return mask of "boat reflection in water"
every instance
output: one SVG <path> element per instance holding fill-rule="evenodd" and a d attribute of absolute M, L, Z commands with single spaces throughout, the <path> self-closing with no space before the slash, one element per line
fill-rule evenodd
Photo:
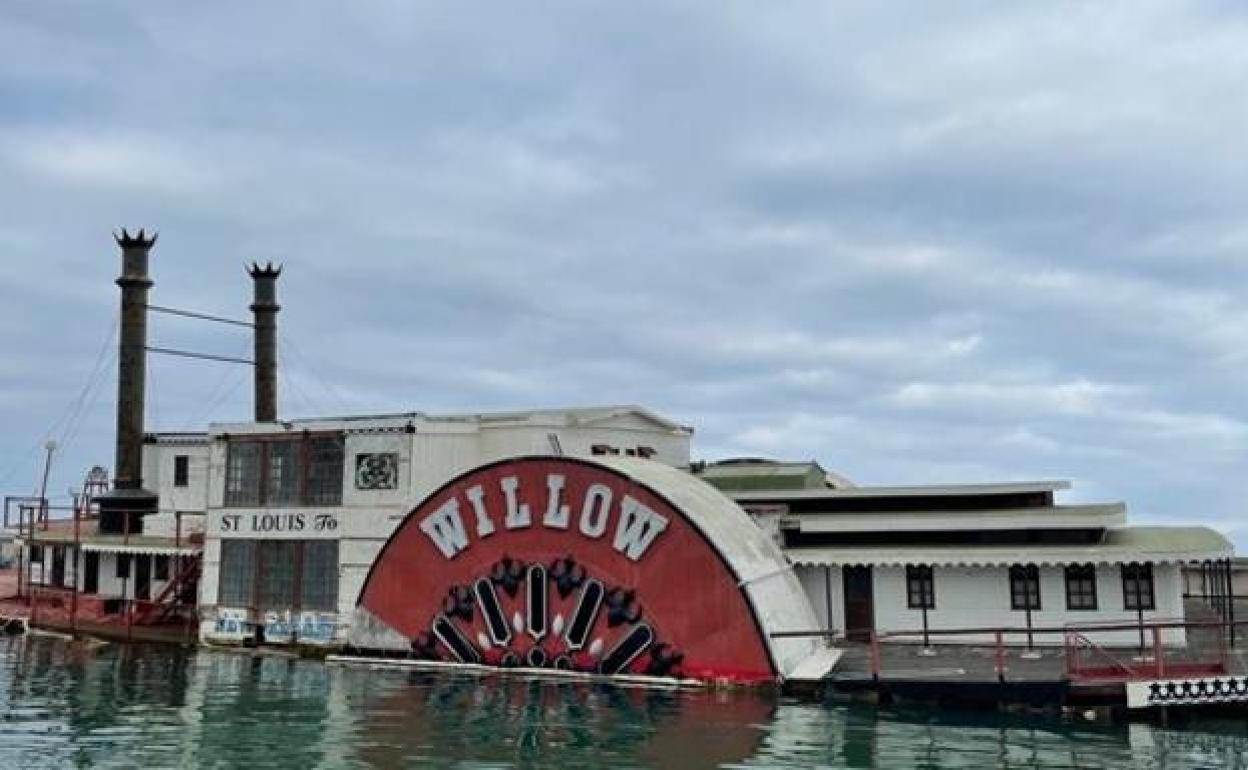
<path fill-rule="evenodd" d="M 757 694 L 650 690 L 593 684 L 338 666 L 276 657 L 117 645 L 94 647 L 35 637 L 0 640 L 0 767 L 94 765 L 299 767 L 532 766 L 563 768 L 616 767 L 891 767 L 1248 766 L 1248 740 L 1241 726 L 1220 731 L 1169 731 L 1140 726 L 1110 729 L 1073 728 L 1060 722 L 972 715 L 934 717 L 931 712 L 898 713 L 790 701 Z"/>

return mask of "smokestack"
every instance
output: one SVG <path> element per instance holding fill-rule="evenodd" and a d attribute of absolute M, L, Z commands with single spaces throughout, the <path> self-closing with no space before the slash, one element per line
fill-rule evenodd
<path fill-rule="evenodd" d="M 133 236 L 123 228 L 120 235 L 113 236 L 122 253 L 122 275 L 115 281 L 121 291 L 116 448 L 114 490 L 101 500 L 100 531 L 105 532 L 127 532 L 135 534 L 142 532 L 142 515 L 158 510 L 158 497 L 142 488 L 142 459 L 144 431 L 148 291 L 153 284 L 148 275 L 149 252 L 158 238 L 154 231 L 149 237 L 142 228 Z"/>
<path fill-rule="evenodd" d="M 255 365 L 254 398 L 255 422 L 275 422 L 277 418 L 277 314 L 280 308 L 276 300 L 276 282 L 281 273 L 281 266 L 274 267 L 271 262 L 262 267 L 259 263 L 253 263 L 249 271 L 254 283 L 254 301 L 250 307 L 254 316 L 254 357 Z"/>

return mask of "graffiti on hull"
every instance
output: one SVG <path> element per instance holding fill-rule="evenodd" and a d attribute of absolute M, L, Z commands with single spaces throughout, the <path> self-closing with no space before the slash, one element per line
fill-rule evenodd
<path fill-rule="evenodd" d="M 285 610 L 279 611 L 267 611 L 262 615 L 259 623 L 252 619 L 252 614 L 249 610 L 224 608 L 218 610 L 209 636 L 211 640 L 236 642 L 256 638 L 257 625 L 262 633 L 261 638 L 265 643 L 276 644 L 328 644 L 333 642 L 337 625 L 337 615 L 333 613 Z"/>

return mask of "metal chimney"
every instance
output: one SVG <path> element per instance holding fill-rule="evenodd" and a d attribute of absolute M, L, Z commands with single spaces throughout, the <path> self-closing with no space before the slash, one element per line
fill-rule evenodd
<path fill-rule="evenodd" d="M 121 290 L 116 445 L 114 490 L 100 499 L 100 532 L 137 534 L 142 532 L 142 515 L 158 511 L 158 496 L 142 488 L 142 459 L 144 436 L 148 292 L 153 284 L 148 275 L 149 252 L 157 239 L 157 233 L 147 234 L 142 228 L 133 236 L 123 228 L 120 235 L 113 235 L 122 252 L 122 275 L 115 281 Z"/>
<path fill-rule="evenodd" d="M 275 422 L 277 418 L 277 314 L 280 308 L 276 300 L 276 282 L 281 273 L 281 266 L 276 267 L 270 262 L 263 266 L 254 262 L 248 271 L 254 282 L 254 301 L 250 307 L 254 316 L 254 357 L 255 365 L 254 398 L 255 422 Z"/>

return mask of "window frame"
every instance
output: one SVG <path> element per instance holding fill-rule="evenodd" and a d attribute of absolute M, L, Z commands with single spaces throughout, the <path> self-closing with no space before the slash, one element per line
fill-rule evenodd
<path fill-rule="evenodd" d="M 258 540 L 250 539 L 222 539 L 218 580 L 217 605 L 232 608 L 253 607 L 256 602 L 257 546 Z"/>
<path fill-rule="evenodd" d="M 930 565 L 915 565 L 907 564 L 906 569 L 906 596 L 908 609 L 924 609 L 931 610 L 936 608 L 936 601 L 934 579 L 934 568 Z"/>
<path fill-rule="evenodd" d="M 1155 575 L 1152 562 L 1134 562 L 1121 565 L 1120 570 L 1123 592 L 1123 604 L 1124 610 L 1137 611 L 1156 611 L 1156 598 Z M 1144 592 L 1139 590 L 1141 580 L 1147 588 L 1146 597 Z M 1128 585 L 1135 585 L 1135 590 L 1129 590 Z"/>
<path fill-rule="evenodd" d="M 336 539 L 303 539 L 299 540 L 245 539 L 223 539 L 221 567 L 218 572 L 217 606 L 255 609 L 259 611 L 281 611 L 285 610 L 337 613 L 339 599 L 340 541 Z"/>
<path fill-rule="evenodd" d="M 1066 609 L 1073 612 L 1094 611 L 1099 610 L 1099 602 L 1096 566 L 1090 562 L 1083 564 L 1070 564 L 1065 566 L 1064 571 L 1066 599 Z"/>
<path fill-rule="evenodd" d="M 173 486 L 176 488 L 185 488 L 189 487 L 189 476 L 190 456 L 184 454 L 174 455 Z"/>
<path fill-rule="evenodd" d="M 1042 597 L 1039 567 L 1033 563 L 1012 565 L 1009 569 L 1009 582 L 1011 611 L 1038 611 L 1042 609 Z M 1034 597 L 1031 589 L 1034 584 Z M 1019 602 L 1020 596 L 1023 601 Z"/>
<path fill-rule="evenodd" d="M 342 507 L 344 498 L 346 451 L 345 435 L 341 432 L 304 432 L 298 435 L 258 436 L 227 438 L 225 483 L 223 508 L 239 508 Z"/>

